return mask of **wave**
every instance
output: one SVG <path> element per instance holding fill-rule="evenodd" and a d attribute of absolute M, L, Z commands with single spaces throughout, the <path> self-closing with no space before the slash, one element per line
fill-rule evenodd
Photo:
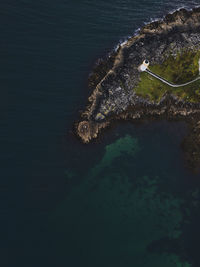
<path fill-rule="evenodd" d="M 198 3 L 192 3 L 194 4 L 182 5 L 176 8 L 174 8 L 169 11 L 162 16 L 158 17 L 152 17 L 147 21 L 145 23 L 144 21 L 142 26 L 137 28 L 133 33 L 132 35 L 129 35 L 120 39 L 116 46 L 115 46 L 113 50 L 116 51 L 121 47 L 125 45 L 127 45 L 126 44 L 130 38 L 131 38 L 138 35 L 140 31 L 144 26 L 154 22 L 156 22 L 164 19 L 167 14 L 173 14 L 173 13 L 182 9 L 186 9 L 190 11 L 195 8 L 200 7 L 200 4 Z"/>

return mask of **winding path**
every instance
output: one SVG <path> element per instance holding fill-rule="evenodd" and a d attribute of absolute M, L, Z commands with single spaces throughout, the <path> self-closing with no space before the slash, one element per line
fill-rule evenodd
<path fill-rule="evenodd" d="M 189 82 L 183 84 L 177 85 L 172 83 L 168 81 L 156 74 L 151 71 L 147 68 L 145 71 L 146 72 L 152 76 L 158 79 L 164 83 L 170 86 L 175 88 L 180 87 L 186 86 L 198 80 L 200 80 L 200 76 L 199 76 L 195 79 Z"/>

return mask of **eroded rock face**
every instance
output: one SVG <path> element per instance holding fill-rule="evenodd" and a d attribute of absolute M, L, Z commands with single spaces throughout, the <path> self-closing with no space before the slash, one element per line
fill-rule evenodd
<path fill-rule="evenodd" d="M 136 95 L 134 89 L 138 83 L 140 78 L 138 67 L 144 59 L 149 59 L 152 64 L 161 64 L 170 53 L 175 56 L 184 49 L 200 50 L 200 8 L 189 11 L 182 9 L 166 16 L 163 20 L 154 22 L 147 25 L 141 29 L 138 35 L 131 38 L 123 45 L 118 48 L 117 52 L 113 52 L 106 60 L 100 62 L 95 68 L 89 79 L 89 84 L 93 91 L 92 95 L 89 98 L 89 104 L 82 116 L 82 120 L 77 124 L 76 131 L 78 136 L 86 143 L 97 137 L 100 130 L 108 126 L 114 119 L 141 119 L 149 117 L 177 118 L 183 119 L 192 118 L 193 122 L 199 120 L 200 108 L 200 103 L 188 103 L 171 95 L 166 94 L 159 103 L 155 103 Z M 196 158 L 200 158 L 200 153 L 198 149 Z"/>

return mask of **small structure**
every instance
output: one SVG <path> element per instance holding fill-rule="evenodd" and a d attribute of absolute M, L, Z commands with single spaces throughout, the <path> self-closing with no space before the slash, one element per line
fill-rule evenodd
<path fill-rule="evenodd" d="M 146 71 L 146 69 L 147 69 L 149 65 L 149 61 L 148 60 L 144 60 L 142 64 L 141 64 L 138 69 L 141 73 L 142 72 Z"/>
<path fill-rule="evenodd" d="M 167 79 L 163 78 L 160 76 L 154 73 L 148 68 L 149 64 L 149 61 L 148 60 L 144 60 L 142 64 L 138 67 L 138 70 L 141 72 L 145 72 L 157 79 L 170 86 L 176 88 L 186 86 L 199 80 L 200 80 L 200 58 L 198 62 L 199 66 L 199 74 L 196 78 L 191 81 L 181 84 L 175 84 L 166 80 Z"/>

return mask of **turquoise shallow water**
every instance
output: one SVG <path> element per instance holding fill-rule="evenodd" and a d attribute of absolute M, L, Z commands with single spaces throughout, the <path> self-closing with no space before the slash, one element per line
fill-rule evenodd
<path fill-rule="evenodd" d="M 28 267 L 53 266 L 87 267 L 94 266 L 144 267 L 200 266 L 198 247 L 200 238 L 199 227 L 199 175 L 192 174 L 185 166 L 180 145 L 182 140 L 187 133 L 187 126 L 182 122 L 145 122 L 136 125 L 130 122 L 117 123 L 103 133 L 98 140 L 86 146 L 81 144 L 72 131 L 74 121 L 78 119 L 80 110 L 84 108 L 90 93 L 87 88 L 87 78 L 96 60 L 113 49 L 145 23 L 183 6 L 190 8 L 200 4 L 200 1 L 163 1 L 159 0 L 143 1 L 95 1 L 85 0 L 80 2 L 67 0 L 49 1 L 14 1 L 3 0 L 0 5 L 1 9 L 0 22 L 1 41 L 0 45 L 1 95 L 1 121 L 0 134 L 1 138 L 0 203 L 0 252 L 0 266 L 24 266 Z"/>

